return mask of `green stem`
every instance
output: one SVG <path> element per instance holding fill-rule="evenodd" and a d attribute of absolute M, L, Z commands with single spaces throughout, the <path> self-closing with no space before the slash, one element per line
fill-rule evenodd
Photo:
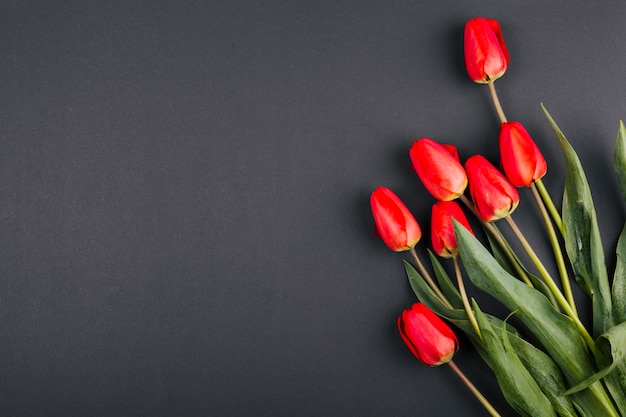
<path fill-rule="evenodd" d="M 461 195 L 459 198 L 476 216 L 487 231 L 495 240 L 498 244 L 521 280 L 529 286 L 534 288 L 529 278 L 527 273 L 520 264 L 519 260 L 513 252 L 511 248 L 507 243 L 504 238 L 495 225 L 491 223 L 483 221 L 476 213 L 472 204 L 465 195 Z"/>
<path fill-rule="evenodd" d="M 550 290 L 565 313 L 567 315 L 573 320 L 586 343 L 593 353 L 595 344 L 592 338 L 580 320 L 577 314 L 572 308 L 545 267 L 524 236 L 510 215 L 505 218 L 511 228 L 528 255 L 547 285 Z"/>
<path fill-rule="evenodd" d="M 507 122 L 507 119 L 504 113 L 497 94 L 495 88 L 494 81 L 490 81 L 486 84 L 488 84 L 489 89 L 492 100 L 501 123 Z"/>
<path fill-rule="evenodd" d="M 564 294 L 569 304 L 574 312 L 577 314 L 575 302 L 563 254 L 553 225 L 550 219 L 547 209 L 542 200 L 535 184 L 536 183 L 531 183 L 530 188 L 536 203 L 539 209 L 548 233 L 550 242 L 554 253 L 558 271 L 560 276 Z"/>
<path fill-rule="evenodd" d="M 453 259 L 455 272 L 457 280 L 458 287 L 462 298 L 463 304 L 469 320 L 477 334 L 482 341 L 482 336 L 476 319 L 472 309 L 469 303 L 459 263 L 458 256 L 454 256 Z"/>
<path fill-rule="evenodd" d="M 426 281 L 431 288 L 444 304 L 450 309 L 454 308 L 449 301 L 441 291 L 434 281 L 431 276 L 423 265 L 416 252 L 414 246 L 408 250 L 413 258 L 420 273 Z"/>
<path fill-rule="evenodd" d="M 535 181 L 538 191 L 546 207 L 562 236 L 564 232 L 563 224 L 561 216 L 552 199 L 541 179 Z"/>
<path fill-rule="evenodd" d="M 478 389 L 465 375 L 456 365 L 452 360 L 448 362 L 449 365 L 457 375 L 470 390 L 474 395 L 481 403 L 484 407 L 490 414 L 493 417 L 502 417 Z"/>

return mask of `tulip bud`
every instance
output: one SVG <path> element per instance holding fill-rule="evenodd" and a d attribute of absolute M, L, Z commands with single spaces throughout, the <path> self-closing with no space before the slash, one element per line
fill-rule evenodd
<path fill-rule="evenodd" d="M 466 23 L 464 33 L 464 40 L 465 62 L 467 71 L 470 78 L 475 82 L 485 84 L 499 78 L 506 72 L 509 61 L 509 54 L 503 39 L 499 23 L 495 20 L 477 17 L 471 20 Z"/>
<path fill-rule="evenodd" d="M 436 203 L 432 206 L 431 227 L 431 240 L 434 251 L 440 256 L 447 258 L 453 257 L 458 254 L 458 247 L 455 235 L 453 222 L 453 218 L 474 234 L 465 215 L 460 206 L 454 201 L 447 202 L 441 201 Z"/>
<path fill-rule="evenodd" d="M 416 303 L 410 308 L 405 310 L 398 319 L 398 326 L 401 337 L 414 355 L 424 364 L 431 367 L 441 365 L 450 361 L 457 351 L 459 347 L 457 337 L 447 324 L 422 303 Z"/>
<path fill-rule="evenodd" d="M 467 186 L 467 176 L 461 164 L 458 159 L 458 154 L 452 145 L 442 145 L 428 138 L 422 138 L 419 140 L 415 141 L 411 148 L 409 153 L 412 163 L 413 168 L 428 191 L 439 201 L 448 201 L 453 200 L 462 195 Z"/>
<path fill-rule="evenodd" d="M 449 144 L 440 144 L 457 160 L 460 164 L 460 159 L 457 147 L 453 145 Z"/>
<path fill-rule="evenodd" d="M 409 250 L 417 244 L 421 237 L 421 228 L 412 214 L 394 192 L 384 187 L 379 187 L 371 194 L 370 201 L 371 209 L 376 225 L 377 233 L 389 248 L 397 252 Z"/>
<path fill-rule="evenodd" d="M 503 174 L 481 155 L 474 155 L 465 161 L 465 168 L 468 176 L 470 192 L 474 205 L 475 210 L 481 219 L 488 222 L 500 219 L 505 217 L 515 210 L 519 202 L 519 195 L 516 189 L 506 178 Z"/>
<path fill-rule="evenodd" d="M 499 143 L 502 167 L 507 177 L 512 184 L 519 187 L 524 186 L 528 186 L 534 181 L 544 176 L 547 170 L 547 166 L 546 161 L 541 152 L 522 124 L 518 122 L 503 122 L 501 126 L 499 138 Z"/>

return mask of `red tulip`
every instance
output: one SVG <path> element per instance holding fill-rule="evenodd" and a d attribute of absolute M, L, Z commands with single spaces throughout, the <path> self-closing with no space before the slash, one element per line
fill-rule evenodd
<path fill-rule="evenodd" d="M 448 362 L 452 359 L 459 347 L 457 337 L 447 324 L 422 303 L 416 303 L 410 308 L 405 310 L 398 319 L 398 327 L 402 338 L 413 354 L 424 364 L 428 366 L 438 366 Z"/>
<path fill-rule="evenodd" d="M 509 54 L 503 39 L 499 23 L 495 20 L 478 17 L 467 22 L 465 26 L 464 37 L 465 65 L 469 76 L 473 81 L 480 83 L 487 83 L 501 77 L 506 72 L 509 61 Z"/>
<path fill-rule="evenodd" d="M 455 235 L 453 223 L 452 219 L 454 219 L 464 226 L 468 230 L 473 233 L 466 216 L 459 205 L 453 201 L 444 202 L 444 200 L 436 203 L 432 206 L 431 227 L 431 238 L 434 251 L 440 256 L 448 258 L 458 255 L 458 247 Z"/>
<path fill-rule="evenodd" d="M 457 160 L 460 164 L 460 159 L 457 147 L 453 145 L 449 144 L 440 144 Z"/>
<path fill-rule="evenodd" d="M 522 124 L 518 122 L 503 122 L 501 126 L 499 138 L 499 143 L 501 158 L 501 162 L 504 172 L 511 183 L 516 186 L 528 186 L 534 181 L 544 176 L 547 170 L 547 164 L 541 152 Z"/>
<path fill-rule="evenodd" d="M 458 159 L 458 154 L 452 145 L 442 145 L 429 138 L 422 138 L 419 140 L 415 141 L 410 150 L 409 154 L 415 171 L 428 191 L 438 200 L 443 201 L 448 201 L 453 200 L 462 195 L 467 186 L 467 176 L 461 164 Z"/>
<path fill-rule="evenodd" d="M 485 221 L 494 221 L 505 217 L 515 210 L 519 202 L 519 195 L 515 187 L 508 181 L 504 175 L 481 155 L 474 155 L 466 160 L 465 167 L 469 181 L 470 193 L 474 203 L 474 207 L 479 217 Z"/>
<path fill-rule="evenodd" d="M 370 203 L 378 234 L 389 248 L 397 252 L 408 250 L 415 246 L 421 238 L 421 228 L 414 217 L 403 203 L 394 192 L 387 188 L 383 187 L 379 187 L 371 194 Z"/>

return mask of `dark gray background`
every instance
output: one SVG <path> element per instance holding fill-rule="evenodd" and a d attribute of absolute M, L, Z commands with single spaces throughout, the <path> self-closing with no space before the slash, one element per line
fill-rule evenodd
<path fill-rule="evenodd" d="M 524 122 L 542 148 L 550 164 L 546 184 L 558 200 L 564 173 L 558 147 L 538 105 L 544 102 L 580 154 L 593 190 L 609 258 L 624 216 L 612 167 L 612 151 L 619 118 L 626 118 L 626 7 L 622 1 L 466 1 L 156 1 L 0 1 L 0 416 L 485 416 L 485 412 L 447 367 L 432 369 L 420 365 L 403 345 L 394 326 L 397 315 L 414 301 L 400 259 L 373 236 L 368 194 L 379 184 L 394 189 L 414 212 L 427 232 L 431 198 L 411 171 L 407 152 L 414 139 L 425 136 L 457 145 L 463 159 L 478 151 L 497 162 L 497 121 L 485 87 L 474 84 L 466 76 L 461 52 L 464 21 L 478 15 L 499 19 L 511 54 L 510 70 L 497 84 L 508 117 Z M 457 362 L 506 415 L 495 381 L 464 338 Z M 522 190 L 523 203 L 514 216 L 541 250 L 543 239 L 529 194 Z M 487 298 L 483 308 L 500 308 Z"/>

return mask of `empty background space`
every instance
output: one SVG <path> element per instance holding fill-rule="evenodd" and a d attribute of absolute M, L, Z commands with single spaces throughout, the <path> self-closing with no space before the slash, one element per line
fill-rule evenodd
<path fill-rule="evenodd" d="M 509 71 L 495 84 L 508 117 L 523 122 L 546 155 L 549 166 L 544 182 L 558 201 L 565 173 L 558 145 L 538 105 L 544 103 L 579 153 L 591 184 L 609 263 L 625 212 L 612 168 L 612 153 L 619 120 L 626 118 L 626 5 L 615 0 L 596 7 L 586 2 L 404 1 L 8 1 L 0 1 L 0 415 L 61 417 L 178 416 L 339 417 L 485 415 L 484 410 L 448 368 L 427 369 L 414 359 L 397 334 L 396 317 L 415 300 L 402 267 L 403 255 L 391 252 L 374 235 L 368 195 L 378 184 L 394 189 L 413 211 L 426 232 L 418 248 L 425 255 L 431 199 L 411 169 L 407 151 L 415 139 L 425 136 L 457 146 L 463 159 L 480 152 L 496 163 L 498 122 L 485 87 L 469 81 L 463 63 L 463 25 L 470 17 L 481 16 L 499 19 L 511 57 Z M 505 415 L 508 411 L 492 375 L 463 336 L 457 362 Z M 547 248 L 530 195 L 522 189 L 522 203 L 514 215 L 539 249 Z M 485 310 L 503 311 L 496 302 L 475 292 Z"/>

